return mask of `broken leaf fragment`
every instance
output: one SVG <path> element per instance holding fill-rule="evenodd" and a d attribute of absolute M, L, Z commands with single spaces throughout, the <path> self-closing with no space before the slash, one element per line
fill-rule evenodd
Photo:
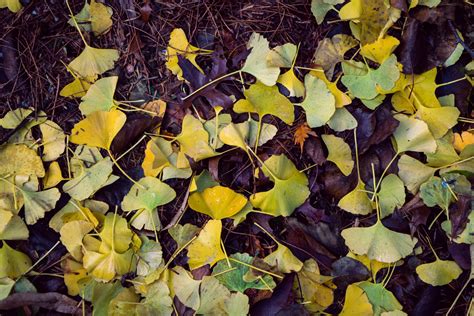
<path fill-rule="evenodd" d="M 327 160 L 328 160 L 336 164 L 342 173 L 347 177 L 352 171 L 354 166 L 354 162 L 352 158 L 352 153 L 350 148 L 348 144 L 341 138 L 337 137 L 333 135 L 326 134 L 321 136 L 325 144 L 328 149 L 328 155 Z"/>
<path fill-rule="evenodd" d="M 241 194 L 238 193 L 229 188 L 221 186 L 214 186 L 216 187 L 207 188 L 202 192 L 195 192 L 190 195 L 188 202 L 190 207 L 196 211 L 208 215 L 213 219 L 222 219 L 231 217 L 240 211 L 247 203 L 247 198 Z"/>
<path fill-rule="evenodd" d="M 86 44 L 86 46 L 82 53 L 72 61 L 70 63 L 68 67 L 83 78 L 90 77 L 101 74 L 108 70 L 113 69 L 115 61 L 117 61 L 119 57 L 119 52 L 115 49 L 101 49 L 92 47 Z"/>
<path fill-rule="evenodd" d="M 250 74 L 257 78 L 260 82 L 267 86 L 274 86 L 277 80 L 280 73 L 280 67 L 272 65 L 267 61 L 267 57 L 270 52 L 269 43 L 267 39 L 261 35 L 253 32 L 247 44 L 247 49 L 252 49 L 246 60 L 244 65 L 241 70 L 242 71 Z"/>
<path fill-rule="evenodd" d="M 108 111 L 101 111 L 93 112 L 84 119 L 77 123 L 75 125 L 71 133 L 70 141 L 76 144 L 82 144 L 101 148 L 109 150 L 113 140 L 125 123 L 126 119 L 126 115 L 122 112 L 118 110 L 112 110 Z"/>
<path fill-rule="evenodd" d="M 191 270 L 193 270 L 208 264 L 212 267 L 215 264 L 226 257 L 221 247 L 221 240 L 222 222 L 219 220 L 209 220 L 201 231 L 196 239 L 189 245 L 188 249 L 189 265 Z"/>
<path fill-rule="evenodd" d="M 363 255 L 367 255 L 370 259 L 374 259 L 381 262 L 392 263 L 397 261 L 411 254 L 416 243 L 416 239 L 414 239 L 409 235 L 396 232 L 385 227 L 379 219 L 375 224 L 369 227 L 354 227 L 342 230 L 341 234 L 350 250 L 356 254 Z"/>
<path fill-rule="evenodd" d="M 274 184 L 273 188 L 267 191 L 257 193 L 251 196 L 250 200 L 253 206 L 264 212 L 269 213 L 275 216 L 288 216 L 307 199 L 310 193 L 308 187 L 308 180 L 305 174 L 299 171 L 293 163 L 284 155 L 274 155 L 265 161 L 262 167 L 263 172 Z"/>
<path fill-rule="evenodd" d="M 427 263 L 416 266 L 416 271 L 421 280 L 424 282 L 434 286 L 442 286 L 450 283 L 461 275 L 462 270 L 455 261 L 446 260 L 442 260 L 438 258 L 433 262 Z"/>

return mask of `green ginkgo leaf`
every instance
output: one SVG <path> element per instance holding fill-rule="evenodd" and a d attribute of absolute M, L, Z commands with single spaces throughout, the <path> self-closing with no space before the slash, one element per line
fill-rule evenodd
<path fill-rule="evenodd" d="M 347 177 L 352 171 L 354 166 L 354 162 L 352 158 L 352 153 L 350 148 L 348 144 L 341 138 L 332 135 L 326 134 L 328 135 L 320 135 L 328 149 L 328 155 L 327 160 L 328 160 L 336 164 L 342 173 Z"/>
<path fill-rule="evenodd" d="M 428 165 L 431 167 L 441 167 L 449 165 L 460 160 L 460 157 L 456 151 L 454 145 L 455 138 L 450 130 L 441 138 L 436 139 L 437 148 L 435 152 L 426 154 L 427 158 Z"/>
<path fill-rule="evenodd" d="M 25 254 L 14 249 L 9 246 L 6 242 L 1 242 L 4 244 L 0 249 L 0 278 L 8 277 L 12 279 L 15 279 L 23 275 L 30 268 L 32 263 L 30 258 Z"/>
<path fill-rule="evenodd" d="M 36 192 L 34 191 L 30 191 L 26 189 L 22 189 L 21 192 L 24 200 L 25 216 L 25 220 L 26 224 L 31 225 L 35 224 L 38 220 L 44 217 L 46 212 L 52 210 L 55 206 L 61 195 L 61 194 L 57 188 L 53 188 L 43 191 Z"/>
<path fill-rule="evenodd" d="M 220 260 L 213 269 L 213 274 L 215 274 L 217 279 L 230 290 L 233 291 L 243 292 L 248 289 L 257 289 L 266 290 L 273 289 L 276 285 L 271 276 L 267 274 L 262 277 L 263 281 L 259 279 L 252 281 L 246 281 L 244 278 L 245 275 L 251 268 L 238 262 L 243 262 L 251 266 L 254 258 L 246 253 L 236 253 L 229 256 L 239 261 L 230 261 L 231 267 L 228 266 L 227 260 Z"/>
<path fill-rule="evenodd" d="M 16 282 L 12 279 L 7 277 L 2 277 L 4 278 L 0 278 L 0 300 L 2 300 L 8 297 Z"/>
<path fill-rule="evenodd" d="M 385 227 L 379 219 L 373 226 L 367 227 L 354 227 L 342 230 L 341 234 L 350 250 L 356 254 L 361 255 L 366 255 L 371 259 L 387 263 L 393 263 L 411 254 L 416 243 L 416 240 L 409 235 L 396 232 Z"/>
<path fill-rule="evenodd" d="M 471 184 L 464 175 L 453 173 L 446 173 L 442 178 L 434 176 L 420 186 L 420 196 L 425 204 L 430 207 L 437 206 L 448 212 L 450 204 L 457 199 L 456 194 L 462 194 L 467 196 L 471 194 Z"/>
<path fill-rule="evenodd" d="M 41 158 L 37 155 L 36 151 L 23 144 L 5 144 L 0 146 L 0 161 L 2 162 L 0 165 L 0 175 L 9 175 L 11 174 L 28 176 L 33 175 L 37 177 L 45 177 L 45 170 Z"/>
<path fill-rule="evenodd" d="M 308 187 L 308 180 L 305 174 L 299 171 L 295 166 L 292 161 L 288 159 L 285 155 L 274 155 L 265 161 L 261 171 L 274 183 L 274 187 L 268 191 L 259 192 L 251 196 L 250 200 L 253 206 L 264 212 L 272 214 L 275 216 L 290 216 L 296 208 L 303 204 L 310 194 Z"/>
<path fill-rule="evenodd" d="M 340 108 L 337 108 L 334 114 L 327 123 L 328 126 L 333 130 L 337 132 L 341 132 L 347 130 L 351 130 L 357 127 L 358 123 L 354 116 L 344 107 Z"/>
<path fill-rule="evenodd" d="M 259 82 L 257 82 L 244 91 L 245 99 L 238 100 L 234 105 L 234 111 L 237 113 L 247 113 L 245 112 L 256 113 L 259 115 L 260 121 L 265 115 L 269 114 L 277 117 L 287 124 L 292 124 L 294 120 L 294 109 L 293 105 L 286 97 L 281 94 L 276 86 L 267 86 Z"/>
<path fill-rule="evenodd" d="M 327 87 L 326 83 L 322 80 L 308 73 L 305 77 L 305 81 L 306 95 L 304 100 L 301 105 L 305 111 L 308 124 L 311 128 L 314 128 L 322 126 L 328 122 L 334 114 L 336 109 L 335 104 L 335 97 Z"/>
<path fill-rule="evenodd" d="M 405 190 L 404 185 L 400 178 L 394 174 L 391 174 L 383 178 L 378 195 L 380 207 L 380 213 L 381 219 L 393 213 L 395 208 L 399 208 L 403 206 L 405 202 Z"/>
<path fill-rule="evenodd" d="M 393 293 L 386 289 L 382 283 L 374 283 L 365 281 L 358 284 L 359 287 L 363 289 L 372 305 L 373 311 L 375 315 L 379 315 L 383 312 L 388 312 L 398 310 L 402 310 L 402 306 L 393 294 Z"/>
<path fill-rule="evenodd" d="M 341 81 L 350 91 L 356 98 L 372 100 L 379 94 L 379 89 L 388 90 L 392 89 L 400 76 L 400 71 L 397 65 L 397 60 L 395 55 L 391 55 L 379 68 L 374 70 L 367 67 L 364 63 L 353 61 L 346 61 L 342 63 L 343 70 L 344 74 Z"/>
<path fill-rule="evenodd" d="M 169 233 L 176 243 L 178 248 L 182 247 L 187 243 L 195 236 L 199 233 L 200 229 L 200 228 L 196 226 L 191 224 L 187 224 L 183 225 L 177 224 L 168 230 Z"/>
<path fill-rule="evenodd" d="M 113 108 L 116 104 L 114 100 L 114 96 L 117 83 L 118 79 L 118 76 L 113 76 L 100 79 L 90 86 L 86 94 L 82 97 L 82 101 L 79 106 L 82 114 L 86 116 L 94 112 L 99 111 L 108 111 Z"/>
<path fill-rule="evenodd" d="M 126 211 L 138 211 L 133 217 L 131 222 L 133 227 L 140 229 L 144 228 L 148 230 L 155 230 L 160 229 L 161 225 L 156 208 L 159 206 L 164 205 L 172 201 L 176 197 L 176 193 L 170 186 L 156 178 L 152 177 L 143 177 L 136 183 L 132 187 L 122 201 L 122 209 Z"/>
<path fill-rule="evenodd" d="M 438 258 L 433 262 L 419 265 L 416 267 L 416 271 L 421 280 L 424 282 L 434 286 L 441 286 L 449 284 L 452 281 L 458 278 L 461 274 L 462 270 L 455 261 L 443 260 Z"/>
<path fill-rule="evenodd" d="M 398 114 L 393 117 L 400 122 L 399 125 L 393 134 L 397 145 L 397 152 L 402 153 L 408 151 L 431 153 L 435 152 L 437 147 L 435 140 L 429 129 L 427 124 L 423 121 L 402 114 Z"/>
<path fill-rule="evenodd" d="M 267 57 L 270 52 L 269 44 L 268 40 L 261 35 L 253 32 L 247 44 L 247 49 L 251 49 L 250 53 L 247 57 L 245 64 L 241 70 L 254 76 L 266 86 L 274 86 L 277 80 L 280 73 L 280 67 L 272 65 L 267 62 Z"/>
<path fill-rule="evenodd" d="M 86 199 L 93 195 L 97 191 L 104 186 L 111 183 L 109 180 L 111 176 L 113 163 L 108 156 L 107 157 L 100 160 L 100 161 L 88 168 L 84 167 L 73 179 L 66 182 L 63 186 L 63 190 L 76 200 L 81 201 Z"/>
<path fill-rule="evenodd" d="M 373 204 L 368 195 L 365 188 L 365 184 L 359 179 L 357 186 L 343 197 L 341 199 L 338 204 L 338 208 L 339 207 L 344 210 L 353 214 L 364 215 L 370 214 L 373 210 Z"/>
<path fill-rule="evenodd" d="M 188 202 L 190 207 L 196 211 L 208 215 L 213 219 L 222 219 L 231 217 L 240 211 L 247 203 L 247 198 L 243 195 L 236 192 L 229 188 L 221 186 L 214 186 L 216 187 L 207 188 L 202 192 L 195 192 L 190 195 Z"/>
<path fill-rule="evenodd" d="M 421 184 L 427 181 L 430 177 L 434 175 L 436 169 L 428 166 L 422 163 L 418 160 L 411 157 L 407 155 L 402 155 L 398 162 L 399 176 L 402 180 L 407 188 L 412 194 L 416 194 Z"/>
<path fill-rule="evenodd" d="M 137 267 L 137 274 L 140 276 L 145 276 L 153 272 L 159 268 L 162 264 L 163 251 L 160 243 L 149 239 L 145 235 L 140 237 L 142 244 L 139 251 L 137 254 L 138 258 Z"/>

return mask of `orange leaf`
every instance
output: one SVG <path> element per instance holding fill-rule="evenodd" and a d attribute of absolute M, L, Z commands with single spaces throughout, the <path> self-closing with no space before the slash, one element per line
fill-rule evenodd
<path fill-rule="evenodd" d="M 297 127 L 294 134 L 294 143 L 300 145 L 300 149 L 302 153 L 305 140 L 311 135 L 316 137 L 317 136 L 315 132 L 308 126 L 306 122 Z"/>

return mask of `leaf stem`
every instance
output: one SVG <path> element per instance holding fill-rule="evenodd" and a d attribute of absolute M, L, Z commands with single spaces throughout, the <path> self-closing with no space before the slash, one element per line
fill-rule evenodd
<path fill-rule="evenodd" d="M 247 263 L 231 257 L 229 257 L 229 261 L 230 260 L 243 265 L 250 268 L 263 273 L 268 274 L 277 278 L 282 279 L 283 279 L 283 277 L 279 275 L 274 273 L 257 267 Z"/>
<path fill-rule="evenodd" d="M 280 180 L 265 164 L 256 154 L 247 144 L 247 147 L 248 151 L 252 153 L 263 167 L 265 167 L 265 168 L 268 172 L 274 179 L 275 181 Z"/>
<path fill-rule="evenodd" d="M 467 79 L 465 75 L 464 77 L 459 78 L 451 81 L 435 85 L 438 87 L 436 88 L 438 88 L 452 84 L 458 82 L 462 81 Z"/>
<path fill-rule="evenodd" d="M 25 275 L 32 271 L 35 267 L 51 253 L 61 242 L 58 240 L 49 250 L 34 263 L 27 271 L 22 274 L 23 275 Z"/>
<path fill-rule="evenodd" d="M 71 15 L 71 19 L 73 20 L 75 27 L 79 33 L 81 38 L 84 43 L 86 47 L 89 46 L 84 37 L 77 22 L 75 17 L 71 8 L 68 0 L 66 0 L 66 4 Z"/>
<path fill-rule="evenodd" d="M 139 188 L 144 189 L 146 188 L 143 186 L 127 174 L 120 166 L 117 161 L 113 156 L 112 152 L 109 150 L 111 149 L 107 149 L 107 152 L 112 161 L 119 171 L 129 180 L 134 184 L 138 186 Z"/>
<path fill-rule="evenodd" d="M 226 74 L 211 81 L 210 81 L 194 91 L 190 94 L 183 98 L 182 97 L 182 101 L 184 101 L 190 98 L 201 91 L 214 84 L 224 79 L 240 73 L 241 73 L 241 70 L 239 70 Z"/>
<path fill-rule="evenodd" d="M 383 178 L 390 167 L 396 159 L 398 157 L 399 153 L 396 153 L 390 161 L 386 167 L 383 171 L 376 185 L 375 184 L 375 172 L 374 175 L 374 194 L 371 199 L 371 201 L 374 201 L 374 199 L 380 186 L 383 179 Z M 373 169 L 373 165 L 372 163 L 372 167 Z M 373 171 L 374 173 L 374 170 Z"/>

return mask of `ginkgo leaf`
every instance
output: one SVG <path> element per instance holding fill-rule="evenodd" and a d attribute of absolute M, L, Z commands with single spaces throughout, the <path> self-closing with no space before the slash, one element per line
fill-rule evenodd
<path fill-rule="evenodd" d="M 380 90 L 378 88 L 385 90 L 391 90 L 400 76 L 400 72 L 397 65 L 397 57 L 393 54 L 381 64 L 380 67 L 374 70 L 367 67 L 364 63 L 353 61 L 346 61 L 342 63 L 344 75 L 341 79 L 341 81 L 350 91 L 355 97 L 363 99 L 373 99 L 378 95 Z"/>
<path fill-rule="evenodd" d="M 356 284 L 350 284 L 346 290 L 344 304 L 342 311 L 339 315 L 342 316 L 351 316 L 355 315 L 360 316 L 370 316 L 374 315 L 372 305 L 364 291 Z"/>
<path fill-rule="evenodd" d="M 20 125 L 33 111 L 29 108 L 17 108 L 19 109 L 12 110 L 7 112 L 4 117 L 0 119 L 0 126 L 6 129 L 14 129 Z"/>
<path fill-rule="evenodd" d="M 263 259 L 263 261 L 271 266 L 276 267 L 277 270 L 282 273 L 287 273 L 296 272 L 300 271 L 303 266 L 303 264 L 298 258 L 294 256 L 289 248 L 282 244 L 275 241 L 277 244 L 277 249 Z"/>
<path fill-rule="evenodd" d="M 308 124 L 311 128 L 314 128 L 322 126 L 328 122 L 335 112 L 335 98 L 322 80 L 309 74 L 305 76 L 305 81 L 306 95 L 304 100 L 301 105 L 305 111 Z"/>
<path fill-rule="evenodd" d="M 386 289 L 382 283 L 374 283 L 365 281 L 358 284 L 359 287 L 363 289 L 372 305 L 375 316 L 381 314 L 382 312 L 386 312 L 398 310 L 402 310 L 402 306 L 393 294 L 393 293 Z"/>
<path fill-rule="evenodd" d="M 201 53 L 211 52 L 210 51 L 201 49 L 192 45 L 188 42 L 187 38 L 184 32 L 181 28 L 175 28 L 170 34 L 170 38 L 167 49 L 167 56 L 166 67 L 174 74 L 180 79 L 182 79 L 183 72 L 182 71 L 178 64 L 178 55 L 182 56 L 188 60 L 201 72 L 203 72 L 201 68 L 196 61 L 196 57 Z"/>
<path fill-rule="evenodd" d="M 61 194 L 57 188 L 53 188 L 43 191 L 36 192 L 34 191 L 30 191 L 26 189 L 22 189 L 21 192 L 24 200 L 25 216 L 25 220 L 26 224 L 31 225 L 35 224 L 38 220 L 44 217 L 46 212 L 52 210 L 55 206 L 61 195 Z"/>
<path fill-rule="evenodd" d="M 298 171 L 293 162 L 284 155 L 274 155 L 265 161 L 261 171 L 274 183 L 274 187 L 267 191 L 257 193 L 251 196 L 250 200 L 253 206 L 264 212 L 272 214 L 275 216 L 288 216 L 307 199 L 310 193 L 308 187 L 308 180 L 305 174 Z"/>
<path fill-rule="evenodd" d="M 328 160 L 336 164 L 342 173 L 347 177 L 352 171 L 354 166 L 354 162 L 352 158 L 352 153 L 350 148 L 348 144 L 341 138 L 332 135 L 326 134 L 328 135 L 320 135 L 328 149 L 328 155 L 327 160 Z"/>
<path fill-rule="evenodd" d="M 231 123 L 224 127 L 219 133 L 219 137 L 223 143 L 231 146 L 235 146 L 240 148 L 246 151 L 248 150 L 247 145 L 251 147 L 255 146 L 258 130 L 258 122 L 251 119 L 244 122 L 235 124 L 236 123 Z M 277 127 L 271 124 L 263 123 L 261 127 L 259 140 L 258 144 L 259 146 L 263 145 L 274 137 L 278 131 Z"/>
<path fill-rule="evenodd" d="M 469 245 L 474 243 L 474 212 L 470 212 L 468 217 L 468 221 L 464 229 L 459 233 L 455 235 L 452 229 L 452 224 L 451 220 L 447 220 L 442 222 L 441 226 L 446 233 L 452 241 L 456 243 L 461 244 L 459 243 L 470 244 Z"/>
<path fill-rule="evenodd" d="M 192 242 L 188 248 L 188 255 L 189 259 L 188 263 L 191 270 L 193 270 L 208 264 L 212 267 L 215 264 L 226 257 L 221 247 L 221 238 L 222 224 L 220 220 L 209 220 L 206 224 L 196 239 Z"/>
<path fill-rule="evenodd" d="M 3 8 L 8 8 L 11 12 L 15 13 L 21 10 L 22 9 L 22 5 L 20 1 L 21 0 L 0 0 L 0 9 Z"/>
<path fill-rule="evenodd" d="M 468 131 L 464 131 L 460 134 L 458 133 L 454 133 L 454 147 L 458 153 L 462 152 L 466 146 L 473 144 L 474 144 L 474 133 Z"/>
<path fill-rule="evenodd" d="M 332 277 L 321 275 L 317 262 L 313 259 L 305 260 L 303 267 L 298 273 L 298 278 L 294 283 L 294 287 L 297 293 L 302 293 L 302 301 L 305 302 L 305 308 L 311 312 L 314 313 L 320 312 L 324 310 L 333 303 L 334 297 L 334 290 L 331 281 Z"/>
<path fill-rule="evenodd" d="M 189 163 L 186 157 L 187 156 L 191 157 L 194 161 L 198 161 L 215 156 L 217 153 L 209 146 L 209 134 L 204 128 L 202 123 L 198 119 L 188 113 L 183 119 L 181 132 L 175 139 L 180 144 L 180 151 L 177 160 L 177 168 L 185 168 L 189 167 Z"/>
<path fill-rule="evenodd" d="M 358 123 L 354 116 L 345 108 L 337 108 L 334 114 L 331 118 L 327 123 L 328 126 L 333 130 L 337 132 L 341 132 L 347 130 L 351 130 L 357 127 Z"/>
<path fill-rule="evenodd" d="M 163 254 L 162 249 L 160 243 L 149 239 L 145 236 L 141 236 L 140 238 L 142 242 L 139 252 L 137 254 L 138 258 L 137 267 L 137 274 L 140 276 L 145 276 L 156 270 L 161 266 Z"/>
<path fill-rule="evenodd" d="M 62 243 L 66 248 L 73 258 L 78 261 L 81 261 L 83 256 L 82 249 L 82 241 L 85 235 L 92 231 L 94 227 L 90 222 L 81 220 L 73 221 L 64 224 L 60 231 L 60 239 Z"/>
<path fill-rule="evenodd" d="M 101 111 L 93 112 L 84 119 L 77 123 L 75 125 L 71 133 L 70 141 L 76 144 L 84 144 L 89 146 L 93 146 L 109 150 L 113 140 L 125 123 L 126 119 L 126 115 L 122 112 L 118 110 L 112 110 L 107 112 Z"/>
<path fill-rule="evenodd" d="M 156 230 L 161 228 L 161 224 L 157 212 L 156 207 L 169 203 L 176 197 L 176 193 L 170 186 L 156 178 L 152 177 L 144 177 L 132 186 L 130 190 L 124 198 L 121 205 L 123 210 L 128 211 L 139 210 L 133 217 L 131 222 L 133 227 L 140 229 L 144 228 L 148 230 Z"/>
<path fill-rule="evenodd" d="M 441 167 L 449 165 L 455 162 L 460 160 L 460 156 L 457 153 L 453 145 L 454 141 L 454 137 L 452 132 L 448 131 L 442 138 L 436 139 L 437 148 L 435 152 L 426 154 L 428 165 L 432 167 Z"/>
<path fill-rule="evenodd" d="M 187 224 L 183 225 L 177 224 L 168 230 L 169 233 L 176 243 L 178 248 L 182 247 L 187 243 L 195 236 L 199 233 L 200 229 L 200 228 L 196 226 L 191 224 Z"/>
<path fill-rule="evenodd" d="M 429 153 L 435 152 L 437 146 L 435 140 L 429 130 L 427 124 L 423 121 L 400 114 L 398 114 L 393 117 L 400 122 L 399 125 L 393 134 L 397 145 L 397 152 L 400 153 L 407 151 L 411 151 Z"/>
<path fill-rule="evenodd" d="M 260 120 L 266 115 L 269 114 L 277 117 L 287 124 L 292 124 L 294 120 L 294 109 L 293 105 L 286 97 L 281 94 L 276 86 L 267 86 L 261 82 L 257 82 L 244 91 L 245 99 L 240 99 L 235 103 L 233 108 L 236 113 L 244 113 L 248 112 L 253 113 L 258 113 Z"/>
<path fill-rule="evenodd" d="M 49 166 L 45 176 L 43 180 L 43 185 L 44 189 L 47 189 L 52 188 L 59 184 L 59 183 L 65 179 L 62 176 L 61 170 L 58 162 L 57 161 L 53 161 Z"/>
<path fill-rule="evenodd" d="M 420 186 L 420 195 L 425 205 L 432 207 L 437 205 L 447 212 L 449 211 L 449 206 L 456 198 L 456 193 L 468 196 L 471 192 L 471 187 L 470 183 L 464 175 L 453 173 L 443 174 L 442 178 L 438 177 L 432 177 Z"/>
<path fill-rule="evenodd" d="M 20 216 L 11 212 L 6 210 L 0 209 L 0 240 L 27 240 L 29 236 L 29 232 L 27 227 L 23 221 Z"/>
<path fill-rule="evenodd" d="M 176 296 L 184 305 L 192 309 L 197 311 L 200 305 L 200 299 L 199 290 L 201 283 L 201 281 L 193 279 L 190 273 L 180 266 L 176 266 L 170 274 L 170 287 L 172 291 L 172 296 Z"/>
<path fill-rule="evenodd" d="M 99 111 L 108 111 L 115 106 L 114 95 L 118 79 L 118 76 L 114 76 L 103 78 L 98 80 L 89 87 L 86 94 L 82 97 L 82 101 L 79 106 L 82 114 L 86 116 L 94 112 Z"/>
<path fill-rule="evenodd" d="M 147 292 L 146 298 L 136 305 L 138 315 L 172 315 L 173 311 L 173 301 L 170 295 L 170 290 L 167 284 L 162 281 L 157 281 L 151 285 Z"/>
<path fill-rule="evenodd" d="M 317 24 L 322 24 L 327 13 L 332 9 L 334 9 L 334 4 L 339 4 L 345 2 L 342 0 L 329 1 L 321 0 L 312 0 L 311 5 L 311 10 L 316 20 Z"/>
<path fill-rule="evenodd" d="M 202 315 L 223 315 L 223 304 L 226 298 L 230 297 L 230 291 L 223 285 L 213 276 L 204 276 L 201 283 L 200 290 L 200 306 L 196 313 Z"/>
<path fill-rule="evenodd" d="M 91 26 L 92 32 L 93 30 L 95 36 L 101 35 L 110 29 L 112 25 L 112 21 L 111 17 L 113 13 L 112 8 L 94 0 L 91 0 L 89 8 Z"/>
<path fill-rule="evenodd" d="M 225 113 L 220 115 L 219 113 L 224 108 L 218 107 L 214 108 L 216 114 L 215 117 L 209 120 L 205 121 L 203 125 L 205 130 L 209 133 L 209 145 L 215 150 L 221 148 L 224 144 L 220 139 L 218 135 L 223 128 L 229 124 L 233 122 L 230 114 Z"/>
<path fill-rule="evenodd" d="M 239 212 L 247 203 L 247 198 L 243 195 L 236 192 L 229 188 L 221 186 L 215 186 L 204 190 L 203 192 L 195 192 L 190 195 L 188 202 L 190 207 L 196 211 L 208 215 L 213 219 L 219 219 L 228 218 Z"/>
<path fill-rule="evenodd" d="M 230 290 L 244 293 L 245 290 L 250 289 L 259 289 L 264 290 L 273 289 L 276 285 L 271 276 L 267 274 L 262 277 L 263 281 L 259 279 L 252 281 L 248 281 L 244 280 L 244 275 L 251 269 L 246 265 L 238 263 L 242 262 L 246 264 L 251 265 L 254 259 L 246 253 L 236 253 L 229 256 L 239 261 L 230 261 L 231 267 L 228 266 L 227 260 L 222 260 L 217 263 L 213 269 L 213 274 L 215 274 L 217 279 Z"/>
<path fill-rule="evenodd" d="M 279 46 L 273 48 L 266 56 L 268 64 L 273 66 L 285 68 L 292 68 L 293 62 L 296 57 L 298 49 L 296 45 L 291 43 L 286 43 L 286 44 Z"/>
<path fill-rule="evenodd" d="M 417 112 L 415 116 L 423 121 L 427 124 L 430 131 L 434 138 L 437 139 L 445 135 L 450 129 L 456 125 L 460 112 L 457 107 L 451 106 L 445 106 L 437 108 L 431 108 L 420 105 Z"/>
<path fill-rule="evenodd" d="M 358 45 L 358 41 L 349 35 L 343 34 L 336 34 L 331 39 L 325 38 L 319 42 L 313 57 L 313 63 L 323 68 L 325 72 L 328 79 L 332 81 L 335 66 L 340 62 L 344 60 L 344 56 L 347 51 Z"/>
<path fill-rule="evenodd" d="M 45 172 L 41 158 L 37 154 L 34 150 L 23 144 L 5 144 L 0 146 L 0 161 L 2 162 L 0 165 L 0 175 L 9 175 L 13 174 L 16 175 L 35 176 L 40 178 L 45 176 Z"/>
<path fill-rule="evenodd" d="M 382 64 L 392 54 L 395 49 L 400 43 L 398 39 L 392 36 L 388 35 L 382 38 L 378 38 L 375 42 L 369 43 L 365 45 L 361 48 L 360 54 L 365 57 L 377 63 Z"/>
<path fill-rule="evenodd" d="M 390 174 L 383 178 L 381 183 L 380 190 L 378 193 L 379 202 L 380 206 L 380 213 L 381 219 L 393 213 L 395 208 L 400 208 L 404 205 L 405 201 L 405 189 L 402 180 L 394 174 Z"/>
<path fill-rule="evenodd" d="M 3 300 L 8 297 L 13 288 L 16 283 L 14 280 L 7 277 L 2 277 L 4 278 L 0 278 L 0 300 Z M 1 4 L 0 7 L 1 9 Z"/>
<path fill-rule="evenodd" d="M 305 91 L 305 87 L 304 85 L 299 79 L 296 75 L 293 68 L 292 68 L 287 71 L 281 75 L 279 77 L 277 81 L 279 83 L 283 85 L 289 92 L 289 96 L 300 97 L 304 96 Z"/>
<path fill-rule="evenodd" d="M 74 78 L 74 80 L 65 86 L 60 90 L 60 96 L 71 98 L 76 98 L 83 97 L 86 93 L 90 87 L 93 82 L 94 82 L 96 78 L 95 76 L 90 78 L 86 77 L 85 79 L 78 77 Z"/>
<path fill-rule="evenodd" d="M 79 202 L 77 202 L 71 199 L 63 208 L 56 212 L 49 222 L 49 227 L 59 233 L 61 228 L 68 222 L 81 220 L 86 221 L 90 223 L 95 227 L 99 226 L 99 222 L 96 216 L 101 215 L 97 211 L 93 213 L 89 208 L 84 206 Z"/>
<path fill-rule="evenodd" d="M 351 28 L 358 28 L 358 37 L 363 45 L 374 42 L 377 39 L 383 36 L 390 27 L 397 21 L 401 14 L 400 10 L 385 3 L 373 0 L 351 0 L 342 7 L 339 12 L 339 15 L 342 20 L 351 20 L 358 23 L 351 24 Z"/>
<path fill-rule="evenodd" d="M 402 180 L 407 188 L 412 194 L 416 194 L 421 184 L 427 181 L 430 177 L 434 175 L 436 169 L 428 166 L 413 158 L 407 155 L 402 155 L 398 162 L 399 176 Z"/>
<path fill-rule="evenodd" d="M 352 103 L 352 99 L 345 93 L 340 90 L 337 86 L 337 80 L 336 82 L 332 82 L 327 79 L 325 74 L 321 71 L 315 71 L 313 70 L 308 73 L 322 80 L 326 83 L 326 85 L 329 90 L 333 95 L 335 99 L 335 106 L 336 108 L 340 108 L 344 107 L 344 106 Z"/>
<path fill-rule="evenodd" d="M 78 74 L 83 78 L 90 77 L 101 74 L 108 70 L 113 69 L 115 61 L 117 61 L 119 57 L 119 52 L 115 49 L 104 49 L 94 48 L 88 45 L 87 44 L 82 53 L 72 61 L 70 63 L 68 66 L 71 70 Z"/>
<path fill-rule="evenodd" d="M 441 286 L 446 285 L 450 283 L 461 275 L 462 270 L 455 261 L 437 259 L 433 262 L 419 265 L 416 268 L 416 272 L 422 281 L 431 285 L 436 286 Z"/>
<path fill-rule="evenodd" d="M 109 213 L 105 218 L 102 228 L 99 234 L 102 242 L 100 245 L 100 251 L 106 252 L 110 249 L 114 249 L 120 253 L 125 252 L 129 247 L 132 241 L 133 233 L 128 227 L 128 223 L 126 219 L 117 215 Z"/>
<path fill-rule="evenodd" d="M 95 164 L 89 168 L 83 168 L 80 174 L 77 175 L 72 179 L 66 182 L 63 187 L 64 192 L 68 193 L 72 197 L 77 200 L 80 201 L 84 200 L 88 198 L 101 188 L 107 184 L 110 178 L 112 172 L 112 168 L 113 164 L 109 157 L 106 157 Z"/>
<path fill-rule="evenodd" d="M 249 301 L 249 297 L 246 295 L 238 292 L 236 293 L 231 293 L 229 297 L 225 298 L 221 307 L 227 315 L 244 316 L 249 314 L 249 308 L 250 310 Z"/>
<path fill-rule="evenodd" d="M 42 161 L 52 161 L 58 159 L 64 151 L 66 146 L 65 141 L 66 137 L 63 131 L 59 125 L 49 120 L 39 126 L 42 134 L 43 148 L 43 152 Z"/>
<path fill-rule="evenodd" d="M 416 243 L 416 239 L 414 239 L 409 235 L 392 231 L 387 228 L 378 220 L 373 226 L 367 227 L 354 227 L 342 230 L 341 234 L 350 250 L 355 253 L 361 255 L 367 255 L 370 259 L 374 259 L 381 262 L 392 263 L 397 261 L 411 254 Z"/>
<path fill-rule="evenodd" d="M 353 253 L 349 251 L 347 255 L 347 257 L 352 258 L 360 262 L 371 272 L 374 281 L 375 279 L 376 281 L 377 274 L 380 270 L 391 267 L 391 263 L 386 263 L 375 260 L 373 260 L 369 258 L 365 255 L 358 255 Z"/>
<path fill-rule="evenodd" d="M 70 257 L 66 257 L 61 263 L 61 267 L 64 273 L 64 282 L 67 288 L 69 295 L 75 296 L 80 294 L 84 286 L 88 282 L 83 282 L 91 279 L 87 274 L 87 270 L 83 267 L 82 263 L 77 262 Z"/>
<path fill-rule="evenodd" d="M 247 49 L 251 49 L 250 55 L 248 55 L 245 63 L 241 70 L 242 71 L 250 74 L 257 78 L 260 82 L 267 86 L 274 86 L 277 80 L 280 73 L 280 68 L 276 66 L 270 65 L 267 60 L 267 57 L 270 52 L 269 43 L 267 39 L 261 35 L 253 32 L 247 44 Z"/>
<path fill-rule="evenodd" d="M 359 179 L 357 186 L 352 191 L 348 193 L 339 201 L 338 206 L 342 209 L 353 214 L 366 215 L 372 213 L 373 207 L 372 202 L 368 196 L 365 188 L 365 184 Z"/>
<path fill-rule="evenodd" d="M 0 278 L 8 277 L 12 279 L 15 279 L 23 275 L 31 267 L 32 263 L 30 258 L 25 254 L 10 247 L 7 243 L 3 241 L 0 250 Z"/>

